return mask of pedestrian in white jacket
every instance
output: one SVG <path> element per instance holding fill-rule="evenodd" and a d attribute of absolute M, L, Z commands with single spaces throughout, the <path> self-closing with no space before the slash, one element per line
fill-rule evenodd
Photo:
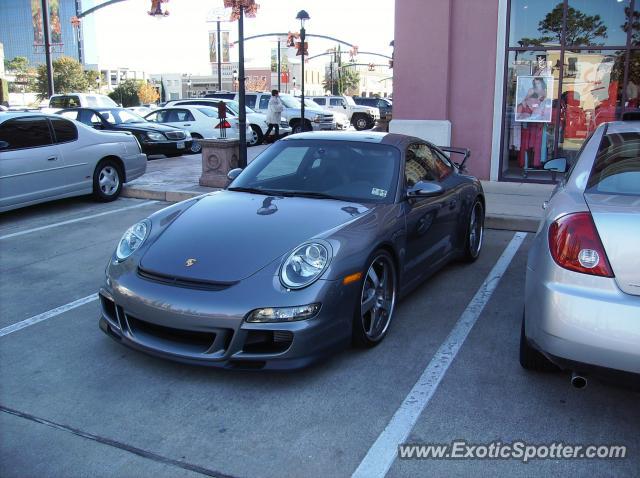
<path fill-rule="evenodd" d="M 266 119 L 268 124 L 268 128 L 265 134 L 265 141 L 268 142 L 268 138 L 273 128 L 275 128 L 275 140 L 279 139 L 279 129 L 281 118 L 281 114 L 284 108 L 282 103 L 279 97 L 279 91 L 276 89 L 274 89 L 268 104 Z"/>

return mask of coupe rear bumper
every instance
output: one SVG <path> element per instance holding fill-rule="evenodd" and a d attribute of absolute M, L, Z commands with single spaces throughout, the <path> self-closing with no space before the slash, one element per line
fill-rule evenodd
<path fill-rule="evenodd" d="M 593 367 L 611 369 L 640 374 L 640 297 L 623 293 L 617 286 L 614 279 L 584 275 L 562 269 L 549 257 L 550 263 L 535 270 L 527 268 L 525 313 L 526 335 L 530 342 L 551 360 L 562 368 L 568 363 L 584 364 L 581 369 Z"/>
<path fill-rule="evenodd" d="M 331 281 L 319 281 L 303 291 L 288 292 L 285 299 L 275 290 L 272 297 L 256 293 L 253 282 L 260 279 L 251 278 L 222 290 L 197 290 L 157 283 L 142 278 L 135 274 L 128 274 L 100 289 L 101 314 L 99 326 L 105 333 L 125 346 L 156 356 L 180 362 L 232 369 L 294 369 L 304 367 L 348 344 L 351 336 L 351 322 L 356 294 L 345 294 L 344 285 Z M 298 305 L 320 302 L 323 306 L 316 316 L 307 320 L 277 323 L 248 323 L 244 318 L 255 308 Z"/>

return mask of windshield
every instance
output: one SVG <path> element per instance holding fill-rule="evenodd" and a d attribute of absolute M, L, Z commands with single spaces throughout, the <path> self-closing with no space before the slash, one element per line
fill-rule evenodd
<path fill-rule="evenodd" d="M 133 112 L 125 109 L 108 109 L 106 110 L 99 110 L 100 115 L 102 115 L 106 121 L 112 124 L 125 124 L 147 122 L 145 119 Z"/>
<path fill-rule="evenodd" d="M 347 104 L 353 106 L 357 105 L 356 104 L 352 97 L 348 96 L 346 96 L 342 97 L 345 99 Z"/>
<path fill-rule="evenodd" d="M 266 150 L 247 167 L 231 184 L 230 189 L 239 188 L 248 188 L 257 192 L 264 191 L 264 194 L 288 194 L 306 196 L 327 197 L 349 201 L 380 203 L 389 203 L 394 201 L 400 157 L 399 150 L 389 145 L 352 141 L 308 140 L 288 140 L 276 143 Z"/>
<path fill-rule="evenodd" d="M 286 95 L 279 95 L 281 100 L 281 101 L 286 108 L 297 108 L 297 109 L 301 108 L 301 102 L 296 99 L 290 96 Z"/>

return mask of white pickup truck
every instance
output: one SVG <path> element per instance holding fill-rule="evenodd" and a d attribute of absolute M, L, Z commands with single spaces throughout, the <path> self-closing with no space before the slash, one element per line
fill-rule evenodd
<path fill-rule="evenodd" d="M 372 128 L 380 118 L 380 112 L 378 108 L 366 106 L 357 105 L 351 97 L 343 96 L 317 96 L 311 98 L 323 108 L 336 112 L 340 112 L 346 114 L 349 120 L 356 130 L 363 130 Z"/>

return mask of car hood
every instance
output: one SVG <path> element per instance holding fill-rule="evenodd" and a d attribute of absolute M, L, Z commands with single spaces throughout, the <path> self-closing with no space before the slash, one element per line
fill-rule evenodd
<path fill-rule="evenodd" d="M 114 125 L 116 129 L 120 130 L 136 132 L 151 132 L 155 131 L 164 132 L 180 130 L 181 129 L 162 124 L 147 122 L 149 123 L 125 123 Z"/>
<path fill-rule="evenodd" d="M 149 248 L 141 259 L 140 266 L 144 271 L 190 280 L 230 283 L 239 281 L 252 275 L 300 244 L 368 213 L 371 209 L 361 204 L 342 201 L 291 197 L 278 197 L 230 191 L 223 191 L 203 198 L 175 219 Z M 192 266 L 186 267 L 187 259 L 196 259 Z"/>

